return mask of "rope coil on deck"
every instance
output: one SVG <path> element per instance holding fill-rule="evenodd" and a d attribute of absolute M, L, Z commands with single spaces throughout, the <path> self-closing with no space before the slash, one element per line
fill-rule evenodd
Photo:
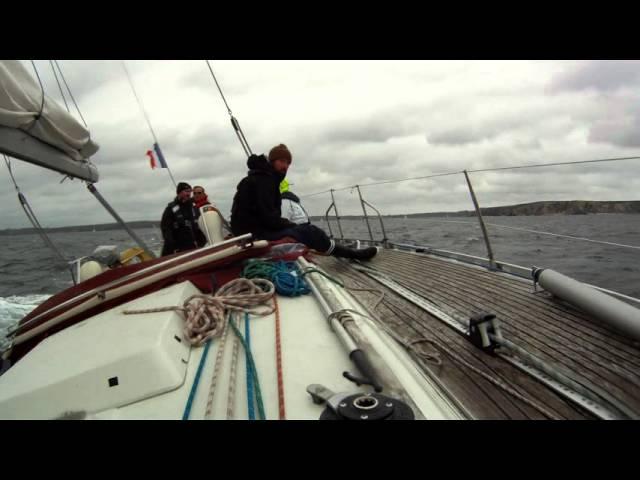
<path fill-rule="evenodd" d="M 191 296 L 184 301 L 183 306 L 169 306 L 150 309 L 126 310 L 122 314 L 139 314 L 172 311 L 181 312 L 185 319 L 184 336 L 194 346 L 206 345 L 183 416 L 185 420 L 189 418 L 191 409 L 208 349 L 213 338 L 222 336 L 222 340 L 218 348 L 205 411 L 205 418 L 211 417 L 217 381 L 222 367 L 224 350 L 229 329 L 235 334 L 232 356 L 231 375 L 229 389 L 227 396 L 227 419 L 234 419 L 235 389 L 239 350 L 239 344 L 244 348 L 247 362 L 247 378 L 251 379 L 252 390 L 255 394 L 260 419 L 266 419 L 257 371 L 250 347 L 240 333 L 232 318 L 234 314 L 244 313 L 248 329 L 249 314 L 264 316 L 271 314 L 276 308 L 274 295 L 276 286 L 268 280 L 259 278 L 253 279 L 239 278 L 226 284 L 214 295 L 197 294 Z M 275 302 L 268 302 L 271 298 Z"/>
<path fill-rule="evenodd" d="M 242 312 L 263 317 L 274 312 L 275 306 L 267 303 L 273 296 L 275 292 L 275 285 L 268 280 L 260 278 L 251 279 L 239 278 L 228 283 L 219 289 L 215 295 L 195 294 L 185 300 L 182 306 L 169 306 L 150 309 L 130 310 L 123 311 L 124 314 L 137 314 L 173 311 L 182 313 L 185 319 L 184 334 L 186 339 L 194 346 L 201 346 L 208 340 L 221 335 L 229 321 L 229 313 L 234 312 Z"/>
<path fill-rule="evenodd" d="M 243 270 L 241 275 L 247 278 L 256 279 L 260 278 L 270 280 L 274 285 L 277 293 L 286 296 L 293 297 L 310 293 L 310 289 L 303 277 L 306 273 L 302 273 L 295 262 L 278 261 L 274 262 L 254 259 L 249 261 Z"/>

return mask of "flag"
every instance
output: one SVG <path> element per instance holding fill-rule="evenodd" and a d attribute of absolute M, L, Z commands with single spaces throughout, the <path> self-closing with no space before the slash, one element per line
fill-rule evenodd
<path fill-rule="evenodd" d="M 152 169 L 158 168 L 168 168 L 166 161 L 160 148 L 158 143 L 153 143 L 153 150 L 148 150 L 146 153 L 150 160 L 150 165 Z"/>
<path fill-rule="evenodd" d="M 154 155 L 152 151 L 150 150 L 149 149 L 146 153 L 147 157 L 148 155 L 150 160 L 150 165 L 152 169 L 155 169 L 158 165 Z"/>
<path fill-rule="evenodd" d="M 154 143 L 153 147 L 156 154 L 161 168 L 168 168 L 166 161 L 160 148 L 158 143 Z"/>

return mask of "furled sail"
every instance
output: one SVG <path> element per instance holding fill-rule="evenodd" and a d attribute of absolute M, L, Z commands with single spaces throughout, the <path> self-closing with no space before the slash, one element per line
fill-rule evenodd
<path fill-rule="evenodd" d="M 86 160 L 98 151 L 99 147 L 92 139 L 89 131 L 62 107 L 44 93 L 39 83 L 30 74 L 19 60 L 0 60 L 0 152 L 68 175 L 94 182 L 98 179 L 97 169 Z"/>

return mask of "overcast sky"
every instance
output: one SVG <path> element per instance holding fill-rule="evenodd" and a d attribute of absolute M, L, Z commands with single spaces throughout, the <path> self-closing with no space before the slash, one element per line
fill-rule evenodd
<path fill-rule="evenodd" d="M 278 143 L 286 143 L 294 155 L 288 178 L 298 196 L 356 184 L 469 169 L 640 155 L 640 61 L 212 61 L 212 66 L 254 152 L 262 154 Z M 246 158 L 230 124 L 228 115 L 204 61 L 129 61 L 125 61 L 176 180 L 203 185 L 214 202 L 228 215 L 236 185 L 246 173 Z M 176 192 L 165 169 L 152 170 L 145 154 L 154 142 L 119 61 L 59 61 L 99 150 L 93 159 L 101 174 L 97 187 L 125 220 L 155 220 Z M 547 200 L 640 200 L 640 160 L 471 175 L 481 207 Z M 43 226 L 56 226 L 112 222 L 111 218 L 78 180 L 60 183 L 61 176 L 14 159 L 12 170 Z M 386 214 L 473 209 L 463 175 L 362 188 L 363 196 Z M 19 204 L 3 161 L 0 167 L 0 228 L 18 228 L 30 226 Z M 335 193 L 341 214 L 360 214 L 355 192 L 349 190 Z M 47 60 L 36 61 L 48 95 L 62 101 Z M 303 199 L 309 213 L 322 214 L 331 202 L 328 193 Z"/>

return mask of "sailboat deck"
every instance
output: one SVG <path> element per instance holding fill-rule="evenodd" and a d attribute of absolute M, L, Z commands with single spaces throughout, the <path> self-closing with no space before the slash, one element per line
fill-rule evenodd
<path fill-rule="evenodd" d="M 453 316 L 469 318 L 472 314 L 482 311 L 494 313 L 500 321 L 504 337 L 548 363 L 571 371 L 575 377 L 587 379 L 616 396 L 636 412 L 640 412 L 640 349 L 637 343 L 543 291 L 534 292 L 532 282 L 509 275 L 428 255 L 385 249 L 367 264 Z M 399 335 L 411 340 L 422 340 L 420 365 L 437 378 L 474 418 L 534 419 L 552 417 L 571 419 L 592 418 L 591 414 L 565 399 L 537 380 L 504 360 L 484 352 L 473 345 L 462 335 L 391 290 L 353 268 L 348 262 L 331 257 L 315 256 L 314 261 L 329 274 L 342 279 L 350 288 L 368 288 L 376 291 L 352 291 L 353 295 L 368 308 L 376 307 L 373 314 Z M 385 292 L 382 301 L 376 306 L 380 292 Z M 547 414 L 530 405 L 531 401 Z"/>

